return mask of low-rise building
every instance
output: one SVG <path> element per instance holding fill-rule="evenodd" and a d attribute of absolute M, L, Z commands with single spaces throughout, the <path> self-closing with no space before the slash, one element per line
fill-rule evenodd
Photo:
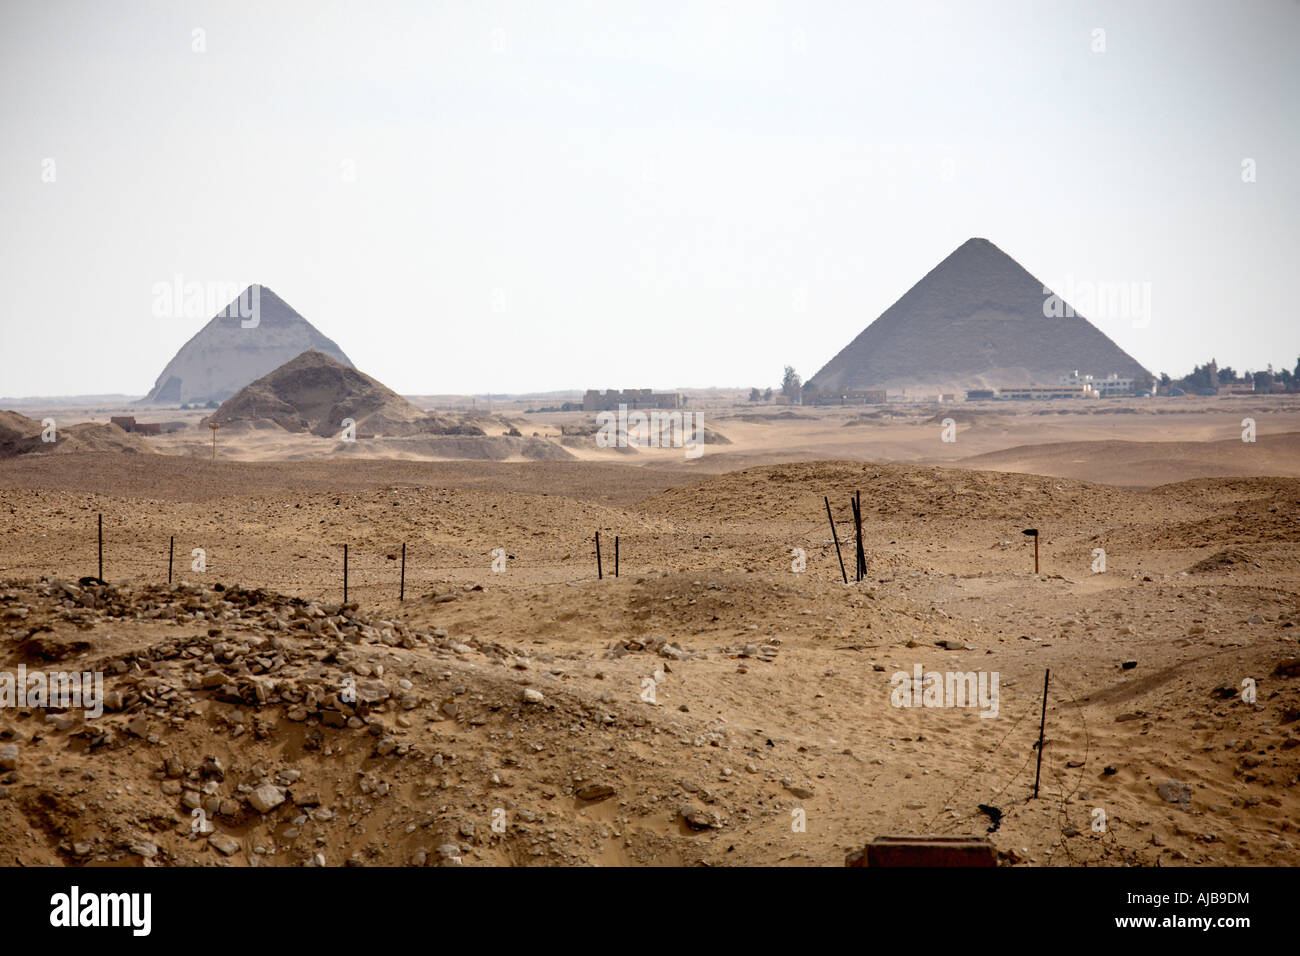
<path fill-rule="evenodd" d="M 1121 378 L 1113 373 L 1105 379 L 1098 379 L 1091 375 L 1081 375 L 1076 369 L 1069 376 L 1065 376 L 1062 380 L 1065 384 L 1073 386 L 1082 386 L 1103 396 L 1133 393 L 1137 388 L 1137 384 L 1133 378 Z"/>
<path fill-rule="evenodd" d="M 1043 400 L 1081 398 L 1088 397 L 1089 391 L 1085 385 L 1056 385 L 1054 386 L 1024 386 L 1003 388 L 999 390 L 999 397 L 1004 399 L 1023 400 Z"/>
<path fill-rule="evenodd" d="M 158 435 L 162 433 L 162 427 L 160 423 L 138 423 L 133 416 L 114 416 L 110 418 L 110 422 L 127 432 L 144 435 Z"/>
<path fill-rule="evenodd" d="M 684 407 L 685 398 L 679 393 L 656 393 L 647 387 L 643 389 L 608 389 L 603 393 L 596 389 L 587 389 L 583 401 L 583 411 L 595 411 L 618 410 L 619 406 L 623 405 L 630 409 L 672 409 Z"/>
<path fill-rule="evenodd" d="M 825 393 L 814 391 L 805 391 L 803 398 L 804 404 L 829 405 L 860 405 L 885 404 L 887 400 L 886 390 L 882 389 L 848 390 L 841 393 Z"/>

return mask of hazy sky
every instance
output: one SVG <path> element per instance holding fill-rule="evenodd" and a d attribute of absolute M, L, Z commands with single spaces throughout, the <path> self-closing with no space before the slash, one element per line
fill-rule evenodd
<path fill-rule="evenodd" d="M 1300 2 L 1268 2 L 710 3 L 248 2 L 9 2 L 0 7 L 0 274 L 11 300 L 0 318 L 0 396 L 146 392 L 172 355 L 207 319 L 153 316 L 156 282 L 266 283 L 341 347 L 360 368 L 404 394 L 649 386 L 776 385 L 786 362 L 807 378 L 957 245 L 973 235 L 988 238 L 1052 286 L 1149 284 L 1150 316 L 1088 316 L 1150 370 L 1180 374 L 1212 356 L 1239 369 L 1296 363 L 1300 325 L 1290 303 L 1300 260 Z"/>

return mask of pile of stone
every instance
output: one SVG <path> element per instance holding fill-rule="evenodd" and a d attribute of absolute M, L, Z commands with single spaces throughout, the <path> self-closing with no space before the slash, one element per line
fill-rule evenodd
<path fill-rule="evenodd" d="M 79 712 L 51 713 L 46 719 L 85 738 L 91 750 L 126 743 L 129 738 L 154 738 L 160 721 L 177 726 L 198 713 L 201 700 L 214 700 L 254 709 L 279 708 L 288 719 L 358 730 L 367 727 L 371 713 L 412 711 L 424 702 L 408 680 L 384 680 L 383 668 L 360 661 L 364 645 L 428 649 L 437 657 L 463 656 L 477 649 L 448 637 L 443 629 L 425 630 L 364 614 L 354 605 L 326 606 L 299 598 L 238 587 L 79 585 L 54 580 L 28 589 L 11 587 L 0 593 L 0 608 L 24 626 L 13 635 L 28 657 L 59 659 L 92 646 L 44 634 L 50 617 L 69 617 L 88 629 L 107 620 L 158 620 L 208 624 L 206 635 L 178 636 L 132 651 L 78 662 L 78 670 L 105 673 L 104 711 L 129 717 L 83 723 Z M 270 733 L 275 721 L 255 716 L 250 722 L 235 721 L 233 736 L 250 729 L 260 740 Z M 505 658 L 505 649 L 493 646 L 486 652 L 493 658 Z"/>
<path fill-rule="evenodd" d="M 621 658 L 630 653 L 646 652 L 677 661 L 685 660 L 696 655 L 684 649 L 676 642 L 671 642 L 660 635 L 643 638 L 635 638 L 615 640 L 604 655 L 605 659 L 612 660 Z"/>
<path fill-rule="evenodd" d="M 780 641 L 776 638 L 768 642 L 760 644 L 744 644 L 722 649 L 723 655 L 730 658 L 755 659 L 770 663 L 774 660 L 778 652 Z"/>
<path fill-rule="evenodd" d="M 57 600 L 62 605 L 57 617 L 91 627 L 101 618 L 149 619 L 166 620 L 178 623 L 208 622 L 291 633 L 304 632 L 321 637 L 340 639 L 352 644 L 377 643 L 411 648 L 444 640 L 447 634 L 439 629 L 418 633 L 399 622 L 376 619 L 359 611 L 356 604 L 332 605 L 262 590 L 217 584 L 210 588 L 189 584 L 132 586 L 116 584 L 73 584 L 56 580 L 38 586 L 37 595 Z"/>

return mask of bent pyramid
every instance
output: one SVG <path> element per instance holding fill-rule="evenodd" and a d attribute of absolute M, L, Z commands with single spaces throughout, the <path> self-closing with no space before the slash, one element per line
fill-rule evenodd
<path fill-rule="evenodd" d="M 856 390 L 936 388 L 940 390 L 1058 384 L 1073 372 L 1096 377 L 1149 378 L 1151 374 L 1084 317 L 1045 317 L 1044 301 L 1052 293 L 1008 255 L 984 238 L 972 238 L 955 250 L 837 354 L 807 384 L 815 393 L 804 400 Z"/>
<path fill-rule="evenodd" d="M 429 434 L 484 435 L 483 429 L 440 415 L 428 413 L 369 376 L 319 351 L 308 350 L 241 389 L 203 422 L 250 427 L 279 427 L 288 431 L 330 437 L 342 432 L 344 419 L 355 421 L 357 437 Z"/>
<path fill-rule="evenodd" d="M 153 388 L 141 402 L 161 404 L 223 401 L 245 386 L 307 350 L 319 350 L 350 367 L 352 363 L 336 344 L 320 332 L 268 287 L 255 285 L 250 287 L 185 343 L 160 374 Z M 247 329 L 238 308 L 239 303 L 257 303 L 256 325 Z"/>

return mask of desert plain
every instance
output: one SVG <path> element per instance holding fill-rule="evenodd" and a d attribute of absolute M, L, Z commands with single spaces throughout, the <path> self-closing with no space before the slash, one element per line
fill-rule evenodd
<path fill-rule="evenodd" d="M 690 403 L 724 439 L 690 460 L 678 449 L 607 449 L 563 434 L 592 416 L 498 402 L 490 414 L 567 452 L 553 460 L 444 460 L 422 444 L 235 431 L 219 435 L 215 461 L 206 427 L 135 440 L 137 447 L 19 455 L 0 461 L 0 669 L 103 673 L 103 716 L 20 707 L 0 709 L 0 839 L 5 865 L 841 865 L 872 838 L 886 833 L 990 835 L 1003 865 L 1300 865 L 1300 836 L 1300 401 L 1285 395 L 825 408 L 750 404 L 716 393 Z M 897 679 L 921 672 L 997 674 L 998 706 L 897 707 Z M 850 496 L 861 492 L 865 579 L 855 581 Z M 47 408 L 24 415 L 106 420 L 111 408 Z M 843 579 L 825 503 L 829 500 L 849 580 Z M 103 585 L 97 582 L 97 532 L 103 516 Z M 1024 528 L 1040 530 L 1039 573 Z M 348 601 L 343 600 L 343 545 L 348 545 Z"/>

